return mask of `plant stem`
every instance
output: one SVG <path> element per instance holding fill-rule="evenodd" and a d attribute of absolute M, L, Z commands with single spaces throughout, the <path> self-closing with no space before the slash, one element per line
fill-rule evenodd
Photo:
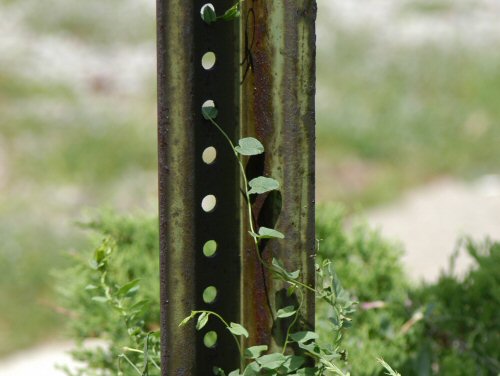
<path fill-rule="evenodd" d="M 286 351 L 287 346 L 289 342 L 290 332 L 293 326 L 294 326 L 298 319 L 304 300 L 304 293 L 299 288 L 298 291 L 300 291 L 300 302 L 296 312 L 294 316 L 294 318 L 290 325 L 288 326 L 284 344 L 283 346 L 282 353 L 284 355 Z"/>
<path fill-rule="evenodd" d="M 209 311 L 201 310 L 199 311 L 192 311 L 192 313 L 197 314 L 205 313 L 209 315 L 213 315 L 214 316 L 222 322 L 224 326 L 229 330 L 230 326 L 224 319 L 224 318 L 217 313 L 213 311 Z M 243 360 L 243 354 L 241 346 L 239 340 L 237 336 L 231 332 L 230 332 L 236 343 L 239 351 L 240 356 Z"/>

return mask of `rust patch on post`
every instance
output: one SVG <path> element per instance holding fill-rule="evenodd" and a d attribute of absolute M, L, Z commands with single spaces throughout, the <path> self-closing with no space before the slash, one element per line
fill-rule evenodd
<path fill-rule="evenodd" d="M 255 217 L 272 222 L 287 238 L 283 241 L 269 240 L 263 252 L 263 257 L 268 261 L 275 257 L 283 261 L 288 270 L 302 269 L 305 283 L 314 287 L 315 224 L 314 219 L 314 204 L 315 110 L 314 106 L 315 84 L 315 34 L 316 2 L 311 0 L 270 1 L 260 0 L 248 0 L 243 3 L 242 35 L 253 42 L 242 40 L 244 59 L 252 61 L 252 71 L 243 76 L 241 110 L 242 134 L 254 136 L 263 142 L 266 152 L 260 171 L 253 171 L 277 179 L 283 188 L 280 197 L 259 197 L 253 205 Z M 252 239 L 246 235 L 243 240 L 244 254 L 242 274 L 243 286 L 255 286 L 252 294 L 242 304 L 243 324 L 251 331 L 249 345 L 262 344 L 277 346 L 280 342 L 280 328 L 275 328 L 270 310 L 279 308 L 283 285 L 270 279 L 269 275 L 263 271 L 252 252 Z M 308 292 L 302 315 L 308 327 L 314 327 L 314 296 Z M 273 327 L 273 338 L 266 337 Z"/>

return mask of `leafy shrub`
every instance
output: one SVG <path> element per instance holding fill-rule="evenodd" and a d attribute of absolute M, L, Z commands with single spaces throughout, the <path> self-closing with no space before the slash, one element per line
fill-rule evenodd
<path fill-rule="evenodd" d="M 71 318 L 68 322 L 71 337 L 77 341 L 78 348 L 72 354 L 74 358 L 86 363 L 86 367 L 76 372 L 65 371 L 71 375 L 120 375 L 120 369 L 128 376 L 133 364 L 138 367 L 144 367 L 145 359 L 158 363 L 159 359 L 159 339 L 156 333 L 159 328 L 159 275 L 157 218 L 127 218 L 106 214 L 96 221 L 90 223 L 86 226 L 99 232 L 103 239 L 92 254 L 84 253 L 73 254 L 75 266 L 58 274 L 58 288 L 62 303 Z M 106 344 L 90 350 L 85 347 L 83 341 L 92 338 L 102 339 Z M 143 355 L 145 339 L 149 345 L 147 358 Z M 149 375 L 160 375 L 154 366 Z"/>
<path fill-rule="evenodd" d="M 432 374 L 431 370 L 436 370 L 439 374 L 461 375 L 498 375 L 500 371 L 500 252 L 500 243 L 495 243 L 488 240 L 478 243 L 466 238 L 460 250 L 467 252 L 475 261 L 476 267 L 471 269 L 463 278 L 456 277 L 453 272 L 453 266 L 448 273 L 442 275 L 437 283 L 420 287 L 415 290 L 413 298 L 416 305 L 422 306 L 423 318 L 421 325 L 422 339 L 415 343 L 419 355 L 422 360 L 419 365 L 420 374 Z"/>
<path fill-rule="evenodd" d="M 462 278 L 455 277 L 452 272 L 442 275 L 437 283 L 414 287 L 406 278 L 400 259 L 403 250 L 383 238 L 365 224 L 354 225 L 347 231 L 342 208 L 333 205 L 318 209 L 317 232 L 319 240 L 318 261 L 332 259 L 338 276 L 343 285 L 359 302 L 359 307 L 353 318 L 353 326 L 344 334 L 343 345 L 352 375 L 381 375 L 385 372 L 373 360 L 380 356 L 404 375 L 497 375 L 500 370 L 500 325 L 498 312 L 500 307 L 500 243 L 466 241 L 463 248 L 476 260 L 477 265 Z M 132 374 L 133 366 L 143 369 L 147 366 L 150 375 L 159 375 L 156 365 L 159 361 L 159 342 L 157 334 L 159 319 L 158 262 L 157 218 L 124 218 L 107 214 L 88 226 L 98 231 L 104 239 L 94 252 L 91 264 L 87 260 L 90 254 L 74 254 L 75 266 L 58 274 L 62 303 L 73 320 L 69 320 L 70 334 L 80 343 L 89 338 L 102 338 L 108 345 L 92 350 L 81 348 L 73 352 L 74 357 L 85 362 L 88 366 L 73 375 L 114 375 L 122 373 L 127 375 Z M 329 314 L 325 305 L 318 303 L 317 314 L 317 329 L 336 343 L 338 333 L 327 332 Z"/>

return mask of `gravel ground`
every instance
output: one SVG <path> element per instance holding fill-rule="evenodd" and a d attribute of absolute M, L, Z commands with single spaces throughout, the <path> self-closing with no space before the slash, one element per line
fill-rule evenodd
<path fill-rule="evenodd" d="M 407 193 L 404 197 L 390 205 L 373 210 L 368 213 L 368 220 L 370 224 L 380 229 L 385 236 L 400 241 L 406 250 L 403 260 L 405 266 L 410 276 L 415 280 L 434 281 L 441 271 L 449 266 L 449 259 L 455 248 L 460 237 L 469 236 L 476 240 L 481 240 L 487 237 L 500 241 L 500 175 L 488 175 L 472 183 L 466 183 L 451 179 L 443 179 Z M 456 263 L 456 272 L 460 274 L 472 263 L 465 255 L 460 255 Z"/>
<path fill-rule="evenodd" d="M 65 374 L 55 368 L 55 364 L 71 364 L 75 365 L 67 353 L 71 348 L 71 343 L 54 343 L 40 346 L 17 354 L 9 358 L 3 360 L 0 364 L 0 376 L 26 376 L 30 375 L 43 376 L 58 376 Z"/>

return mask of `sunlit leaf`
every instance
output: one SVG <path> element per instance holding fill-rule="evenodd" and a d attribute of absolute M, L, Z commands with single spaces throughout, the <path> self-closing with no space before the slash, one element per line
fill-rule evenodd
<path fill-rule="evenodd" d="M 276 230 L 272 229 L 263 226 L 259 228 L 259 230 L 258 234 L 260 238 L 272 238 L 283 239 L 286 237 L 282 233 Z"/>
<path fill-rule="evenodd" d="M 259 345 L 257 346 L 253 346 L 246 349 L 245 350 L 244 354 L 246 358 L 250 359 L 254 359 L 260 357 L 262 353 L 268 350 L 268 346 L 266 345 Z"/>
<path fill-rule="evenodd" d="M 202 312 L 198 317 L 196 328 L 197 330 L 201 330 L 207 323 L 208 322 L 209 314 L 206 312 Z"/>
<path fill-rule="evenodd" d="M 244 138 L 240 139 L 238 143 L 239 145 L 235 147 L 236 152 L 240 153 L 238 154 L 249 156 L 261 154 L 264 152 L 264 147 L 261 143 L 261 142 L 256 139 L 251 137 L 246 137 L 248 138 Z"/>
<path fill-rule="evenodd" d="M 276 316 L 279 318 L 286 318 L 292 316 L 297 312 L 294 306 L 288 306 L 278 310 Z"/>
<path fill-rule="evenodd" d="M 260 194 L 279 189 L 280 186 L 278 182 L 274 179 L 261 176 L 251 180 L 249 183 L 250 188 L 251 188 L 248 193 L 251 194 Z"/>
<path fill-rule="evenodd" d="M 299 332 L 290 334 L 290 338 L 295 341 L 301 343 L 305 343 L 312 340 L 318 339 L 319 337 L 317 333 L 309 331 L 303 331 Z"/>
<path fill-rule="evenodd" d="M 256 359 L 256 361 L 263 367 L 261 368 L 272 369 L 276 369 L 280 367 L 286 361 L 286 357 L 283 354 L 279 353 L 272 353 L 274 354 L 265 355 L 261 357 Z"/>
<path fill-rule="evenodd" d="M 249 334 L 247 330 L 241 325 L 236 323 L 231 322 L 229 327 L 227 329 L 232 333 L 236 335 L 241 335 L 247 338 L 248 338 Z"/>

